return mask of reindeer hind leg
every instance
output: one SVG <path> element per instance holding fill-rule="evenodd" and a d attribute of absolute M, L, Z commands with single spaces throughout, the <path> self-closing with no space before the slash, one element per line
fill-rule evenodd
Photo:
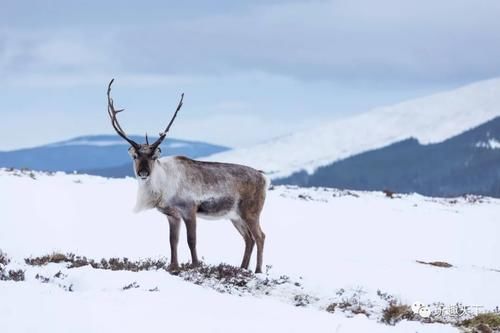
<path fill-rule="evenodd" d="M 198 266 L 199 264 L 196 247 L 197 238 L 196 225 L 197 224 L 196 217 L 194 210 L 190 214 L 186 214 L 183 218 L 186 226 L 187 236 L 187 240 L 188 244 L 191 254 L 191 262 L 192 266 Z"/>
<path fill-rule="evenodd" d="M 247 225 L 250 232 L 257 245 L 257 261 L 255 273 L 262 273 L 263 253 L 264 247 L 265 235 L 260 226 L 259 220 L 258 219 L 256 220 L 248 221 Z"/>
<path fill-rule="evenodd" d="M 243 258 L 240 268 L 248 269 L 253 249 L 255 242 L 246 224 L 243 220 L 239 219 L 230 220 L 243 238 L 245 242 L 245 249 Z"/>

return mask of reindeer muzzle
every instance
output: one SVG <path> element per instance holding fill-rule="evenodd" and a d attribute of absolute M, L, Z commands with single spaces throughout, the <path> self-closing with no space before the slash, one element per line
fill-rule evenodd
<path fill-rule="evenodd" d="M 142 179 L 144 180 L 148 178 L 150 174 L 149 171 L 143 170 L 142 170 L 138 172 L 138 176 Z"/>

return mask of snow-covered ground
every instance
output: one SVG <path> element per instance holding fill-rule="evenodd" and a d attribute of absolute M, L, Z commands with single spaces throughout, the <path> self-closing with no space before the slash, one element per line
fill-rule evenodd
<path fill-rule="evenodd" d="M 500 258 L 499 225 L 500 200 L 474 197 L 451 199 L 428 198 L 417 195 L 407 195 L 390 198 L 383 193 L 276 187 L 269 192 L 262 219 L 262 227 L 266 234 L 265 264 L 273 267 L 255 279 L 276 278 L 286 274 L 291 281 L 263 293 L 218 293 L 208 286 L 194 284 L 161 270 L 135 272 L 95 269 L 88 266 L 68 269 L 64 263 L 38 267 L 25 264 L 24 258 L 49 254 L 54 252 L 73 253 L 93 258 L 127 257 L 131 260 L 169 256 L 168 225 L 165 218 L 155 210 L 133 215 L 136 185 L 134 179 L 108 179 L 81 175 L 47 174 L 0 170 L 0 248 L 12 259 L 7 269 L 25 269 L 26 282 L 0 281 L 0 332 L 163 332 L 171 330 L 186 332 L 268 332 L 458 332 L 452 325 L 430 324 L 403 320 L 392 327 L 378 322 L 385 303 L 382 295 L 390 295 L 402 303 L 409 304 L 419 301 L 428 304 L 439 302 L 449 305 L 459 303 L 491 310 L 500 304 Z M 239 264 L 243 253 L 243 241 L 229 221 L 200 221 L 198 225 L 198 252 L 208 264 Z M 331 303 L 340 303 L 346 300 L 356 300 L 370 316 L 340 310 L 329 314 L 325 309 Z M 179 248 L 181 261 L 188 262 L 189 254 L 183 233 Z M 450 269 L 415 262 L 443 261 L 453 265 Z M 297 306 L 298 301 L 306 299 L 305 306 Z M 44 284 L 41 277 L 50 277 L 50 282 Z"/>
<path fill-rule="evenodd" d="M 391 106 L 377 108 L 362 114 L 328 122 L 319 127 L 299 132 L 247 148 L 242 148 L 216 154 L 205 159 L 215 161 L 239 163 L 252 166 L 265 171 L 272 177 L 287 176 L 296 171 L 305 170 L 312 173 L 317 167 L 327 165 L 337 160 L 370 150 L 382 147 L 392 143 L 412 137 L 417 138 L 422 144 L 439 142 L 477 126 L 500 115 L 500 79 L 493 79 L 472 84 L 455 90 L 408 101 Z"/>

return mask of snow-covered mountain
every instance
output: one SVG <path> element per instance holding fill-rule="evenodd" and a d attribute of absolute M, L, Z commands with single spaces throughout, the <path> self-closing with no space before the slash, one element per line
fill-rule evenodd
<path fill-rule="evenodd" d="M 411 193 L 416 192 L 424 195 L 444 197 L 467 194 L 474 194 L 500 197 L 500 174 L 499 170 L 500 160 L 500 116 L 486 123 L 439 143 L 423 145 L 413 138 L 399 141 L 388 146 L 355 155 L 318 168 L 311 175 L 304 171 L 294 173 L 290 176 L 273 180 L 273 184 L 285 184 L 303 186 L 317 186 L 363 190 L 380 190 L 389 189 L 396 192 Z"/>
<path fill-rule="evenodd" d="M 250 165 L 268 172 L 272 178 L 283 177 L 304 169 L 311 173 L 317 168 L 338 160 L 413 137 L 423 144 L 440 142 L 492 119 L 500 114 L 500 79 L 493 79 L 468 85 L 458 89 L 408 101 L 391 106 L 377 108 L 365 113 L 327 123 L 322 126 L 299 132 L 251 147 L 219 153 L 208 158 L 213 160 L 240 163 Z"/>

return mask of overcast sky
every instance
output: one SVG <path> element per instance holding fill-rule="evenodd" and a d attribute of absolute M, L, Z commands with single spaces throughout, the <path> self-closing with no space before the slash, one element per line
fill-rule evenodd
<path fill-rule="evenodd" d="M 500 0 L 430 0 L 263 1 L 26 1 L 0 0 L 0 151 L 61 140 L 80 135 L 113 133 L 106 112 L 106 85 L 113 76 L 116 80 L 113 92 L 116 105 L 127 109 L 121 116 L 121 124 L 129 134 L 157 133 L 166 125 L 177 103 L 181 92 L 185 92 L 185 104 L 171 131 L 171 137 L 200 140 L 232 146 L 246 146 L 374 107 L 457 87 L 470 82 L 500 76 Z"/>

